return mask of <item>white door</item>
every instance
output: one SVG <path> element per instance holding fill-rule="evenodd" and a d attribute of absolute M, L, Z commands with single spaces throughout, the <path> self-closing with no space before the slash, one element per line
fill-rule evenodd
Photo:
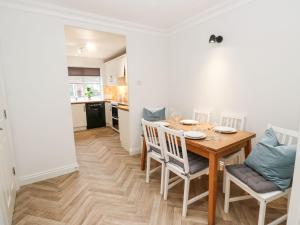
<path fill-rule="evenodd" d="M 4 225 L 10 225 L 12 221 L 12 217 L 14 206 L 16 192 L 15 177 L 15 171 L 13 163 L 13 159 L 12 148 L 9 141 L 10 136 L 9 135 L 9 128 L 5 108 L 5 98 L 2 80 L 1 71 L 0 72 L 0 208 L 1 212 L 0 215 L 3 221 L 0 220 Z"/>
<path fill-rule="evenodd" d="M 297 152 L 295 166 L 294 173 L 292 190 L 290 198 L 290 202 L 288 215 L 288 219 L 287 224 L 290 225 L 300 225 L 300 202 L 299 200 L 300 196 L 299 192 L 300 186 L 300 138 L 299 136 L 298 143 Z M 300 133 L 300 129 L 299 127 L 299 131 Z"/>

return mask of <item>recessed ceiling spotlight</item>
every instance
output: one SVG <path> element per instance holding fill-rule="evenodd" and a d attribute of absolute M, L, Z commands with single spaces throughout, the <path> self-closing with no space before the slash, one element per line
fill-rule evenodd
<path fill-rule="evenodd" d="M 93 43 L 89 42 L 87 42 L 85 46 L 86 47 L 88 51 L 92 51 L 95 50 L 95 45 Z"/>
<path fill-rule="evenodd" d="M 80 55 L 84 53 L 85 48 L 83 47 L 79 47 L 77 51 L 78 54 Z"/>

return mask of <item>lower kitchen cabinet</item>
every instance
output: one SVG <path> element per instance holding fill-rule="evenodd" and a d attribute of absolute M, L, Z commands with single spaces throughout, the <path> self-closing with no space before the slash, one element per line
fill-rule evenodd
<path fill-rule="evenodd" d="M 112 125 L 112 116 L 111 103 L 109 102 L 105 102 L 105 112 L 106 122 L 106 126 L 107 126 L 111 127 Z"/>
<path fill-rule="evenodd" d="M 129 128 L 129 112 L 125 110 L 122 110 L 118 109 L 119 123 L 119 127 L 120 139 L 122 147 L 128 151 L 129 152 L 130 141 Z"/>
<path fill-rule="evenodd" d="M 83 130 L 85 130 L 87 127 L 86 113 L 86 109 L 85 104 L 71 104 L 72 111 L 73 125 L 74 131 Z"/>

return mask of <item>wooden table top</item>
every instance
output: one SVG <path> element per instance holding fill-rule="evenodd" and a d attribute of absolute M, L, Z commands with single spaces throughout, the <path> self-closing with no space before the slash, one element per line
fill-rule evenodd
<path fill-rule="evenodd" d="M 172 121 L 166 121 L 170 124 L 169 128 L 179 130 L 189 131 L 193 130 L 196 131 L 200 131 L 206 134 L 208 138 L 201 140 L 194 140 L 186 138 L 186 144 L 192 146 L 199 147 L 208 151 L 215 151 L 213 152 L 223 151 L 227 149 L 233 147 L 231 146 L 236 145 L 240 142 L 244 142 L 253 138 L 257 135 L 256 134 L 252 132 L 244 131 L 239 131 L 235 133 L 231 134 L 226 134 L 216 133 L 217 138 L 213 139 L 214 132 L 212 129 L 214 126 L 210 124 L 187 125 L 183 125 Z"/>

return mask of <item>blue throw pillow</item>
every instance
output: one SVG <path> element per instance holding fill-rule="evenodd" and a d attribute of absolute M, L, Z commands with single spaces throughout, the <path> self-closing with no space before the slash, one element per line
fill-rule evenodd
<path fill-rule="evenodd" d="M 165 112 L 165 108 L 160 109 L 158 110 L 152 111 L 148 109 L 144 108 L 143 111 L 143 118 L 148 121 L 152 122 L 165 120 L 166 118 Z"/>
<path fill-rule="evenodd" d="M 266 130 L 265 135 L 255 147 L 246 160 L 245 164 L 257 172 L 261 175 L 267 180 L 271 181 L 276 185 L 282 190 L 289 188 L 292 180 L 294 168 L 296 152 L 296 146 L 280 145 L 272 128 Z"/>
<path fill-rule="evenodd" d="M 278 146 L 279 144 L 277 137 L 273 129 L 271 128 L 270 128 L 266 130 L 263 137 L 261 138 L 260 143 L 262 143 L 272 146 Z"/>

